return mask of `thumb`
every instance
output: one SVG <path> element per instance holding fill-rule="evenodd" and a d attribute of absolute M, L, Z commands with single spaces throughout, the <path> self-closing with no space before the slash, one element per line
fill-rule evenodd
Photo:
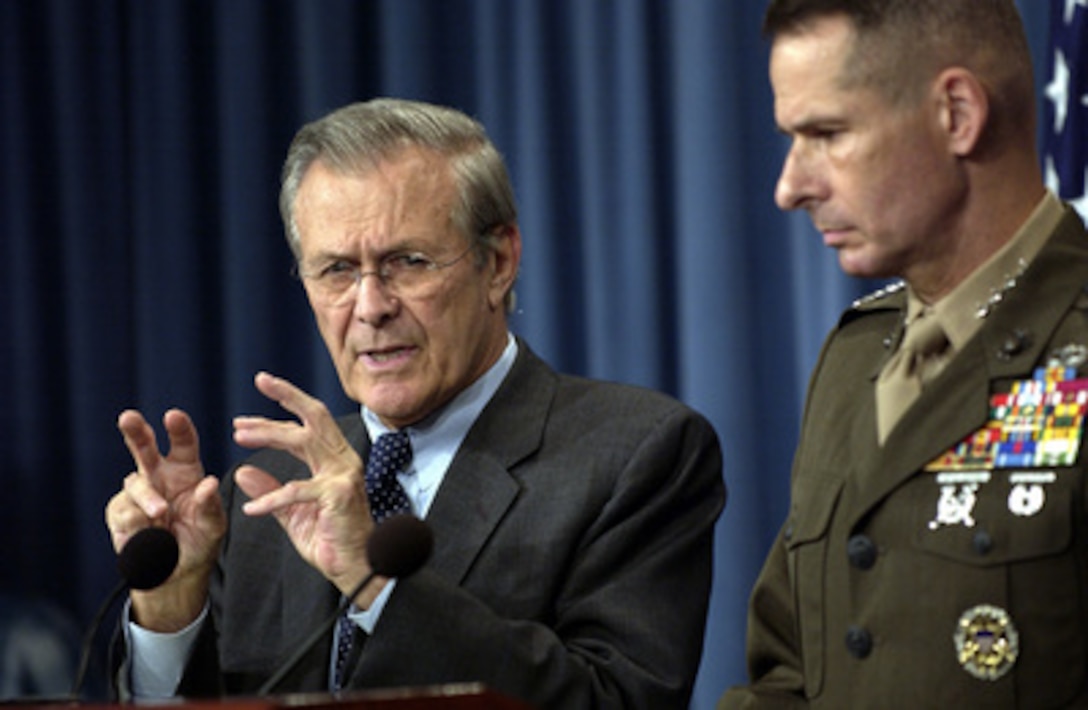
<path fill-rule="evenodd" d="M 282 487 L 279 481 L 266 472 L 256 467 L 248 465 L 244 465 L 239 467 L 235 473 L 235 480 L 241 490 L 252 500 L 278 489 Z"/>
<path fill-rule="evenodd" d="M 213 539 L 218 539 L 226 527 L 226 518 L 219 492 L 219 481 L 215 476 L 207 475 L 198 483 L 193 492 L 194 526 Z"/>

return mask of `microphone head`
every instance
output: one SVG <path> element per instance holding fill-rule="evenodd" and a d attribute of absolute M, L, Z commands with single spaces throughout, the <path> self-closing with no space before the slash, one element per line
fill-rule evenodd
<path fill-rule="evenodd" d="M 179 548 L 175 537 L 168 531 L 162 528 L 148 527 L 137 532 L 131 537 L 118 554 L 117 566 L 122 577 L 132 589 L 149 590 L 159 586 L 168 579 L 176 567 L 179 557 Z"/>
<path fill-rule="evenodd" d="M 397 514 L 386 519 L 376 526 L 367 543 L 367 552 L 371 568 L 376 574 L 392 578 L 406 577 L 417 571 L 428 559 L 433 549 L 433 534 L 428 525 L 411 514 Z"/>

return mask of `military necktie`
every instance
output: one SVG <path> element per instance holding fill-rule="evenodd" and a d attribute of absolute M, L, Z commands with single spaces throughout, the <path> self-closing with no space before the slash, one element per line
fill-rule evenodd
<path fill-rule="evenodd" d="M 899 350 L 889 361 L 878 378 L 876 390 L 877 419 L 879 440 L 882 444 L 900 417 L 914 401 L 922 391 L 927 360 L 939 355 L 948 346 L 948 340 L 937 318 L 931 314 L 925 314 L 909 325 Z"/>
<path fill-rule="evenodd" d="M 397 479 L 397 474 L 405 470 L 413 457 L 408 435 L 403 430 L 380 435 L 371 447 L 365 474 L 365 485 L 372 517 L 376 525 L 391 515 L 411 512 L 411 505 L 406 493 Z M 356 637 L 361 631 L 346 613 L 340 617 L 337 639 L 336 660 L 331 687 L 334 692 L 342 689 L 354 646 L 358 641 Z"/>

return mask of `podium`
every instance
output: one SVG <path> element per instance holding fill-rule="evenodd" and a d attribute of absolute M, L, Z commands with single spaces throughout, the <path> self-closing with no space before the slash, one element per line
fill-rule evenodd
<path fill-rule="evenodd" d="M 212 703 L 220 707 L 225 704 L 240 710 L 282 710 L 287 709 L 312 710 L 532 710 L 529 705 L 491 690 L 481 684 L 466 683 L 412 688 L 398 688 L 368 691 L 353 691 L 336 696 L 328 694 L 298 694 L 262 699 L 239 701 L 245 705 L 234 705 L 228 698 Z"/>
<path fill-rule="evenodd" d="M 2 709 L 49 710 L 67 708 L 75 710 L 130 710 L 134 708 L 154 708 L 160 710 L 534 710 L 522 701 L 505 696 L 477 683 L 462 683 L 445 685 L 345 692 L 337 695 L 322 693 L 289 694 L 264 697 L 231 697 L 195 700 L 180 699 L 128 704 L 86 703 L 27 699 L 25 703 L 15 700 L 0 703 Z"/>

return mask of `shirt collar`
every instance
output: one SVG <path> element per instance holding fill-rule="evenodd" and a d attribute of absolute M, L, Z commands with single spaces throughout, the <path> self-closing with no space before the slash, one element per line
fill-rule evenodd
<path fill-rule="evenodd" d="M 939 320 L 953 350 L 959 351 L 980 328 L 984 318 L 1006 292 L 1014 288 L 1019 277 L 1038 253 L 1063 216 L 1061 201 L 1048 190 L 1033 212 L 1010 240 L 946 296 L 929 308 Z M 908 289 L 908 324 L 923 306 Z"/>
<path fill-rule="evenodd" d="M 518 352 L 517 340 L 508 332 L 508 342 L 498 360 L 486 372 L 437 411 L 420 422 L 405 428 L 411 441 L 413 449 L 413 461 L 419 461 L 422 455 L 425 459 L 430 447 L 443 450 L 455 450 L 499 387 L 512 367 Z M 375 441 L 377 437 L 392 430 L 380 421 L 377 415 L 363 405 L 361 409 L 362 417 L 371 441 Z"/>

